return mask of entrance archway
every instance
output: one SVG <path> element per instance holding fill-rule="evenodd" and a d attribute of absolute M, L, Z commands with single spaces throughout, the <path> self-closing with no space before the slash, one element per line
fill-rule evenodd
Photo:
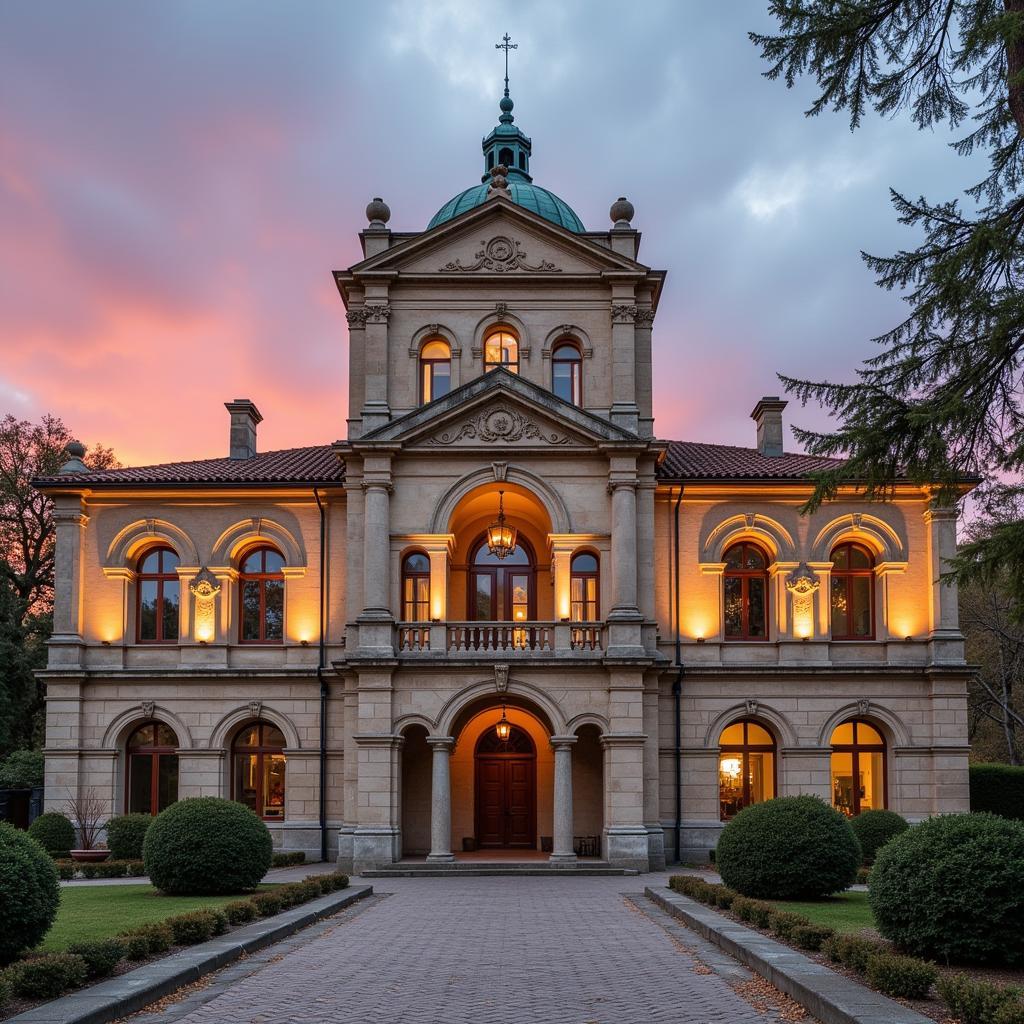
<path fill-rule="evenodd" d="M 481 849 L 536 849 L 536 748 L 530 735 L 521 727 L 512 725 L 507 739 L 501 739 L 493 728 L 484 730 L 477 741 L 475 749 L 475 826 L 477 846 Z"/>

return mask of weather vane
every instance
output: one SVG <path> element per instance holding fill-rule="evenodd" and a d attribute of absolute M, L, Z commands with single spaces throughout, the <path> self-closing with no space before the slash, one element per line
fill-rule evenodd
<path fill-rule="evenodd" d="M 504 84 L 505 82 L 504 94 L 507 98 L 509 95 L 508 58 L 510 49 L 517 49 L 518 45 L 511 42 L 510 37 L 506 31 L 501 42 L 495 45 L 495 49 L 503 49 L 505 52 L 505 71 Z"/>

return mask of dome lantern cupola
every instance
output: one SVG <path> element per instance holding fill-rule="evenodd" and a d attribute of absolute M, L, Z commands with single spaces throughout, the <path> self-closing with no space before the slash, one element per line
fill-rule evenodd
<path fill-rule="evenodd" d="M 509 93 L 508 54 L 510 49 L 516 49 L 519 44 L 512 43 L 506 32 L 501 43 L 495 44 L 495 48 L 505 50 L 505 72 L 503 96 L 499 103 L 500 112 L 499 123 L 482 142 L 484 158 L 484 171 L 481 180 L 488 183 L 494 167 L 502 165 L 508 168 L 510 179 L 519 178 L 528 182 L 532 181 L 529 171 L 529 161 L 531 153 L 531 140 L 518 128 L 514 126 L 513 103 Z"/>

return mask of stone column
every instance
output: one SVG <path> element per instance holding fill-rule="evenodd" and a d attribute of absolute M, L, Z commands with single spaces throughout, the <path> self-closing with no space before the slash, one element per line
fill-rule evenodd
<path fill-rule="evenodd" d="M 577 741 L 577 736 L 552 736 L 551 743 L 554 753 L 553 845 L 553 851 L 549 860 L 558 863 L 571 863 L 577 860 L 573 846 L 573 792 L 572 769 L 572 747 Z"/>
<path fill-rule="evenodd" d="M 364 501 L 364 513 L 362 522 L 363 542 L 363 593 L 362 610 L 359 617 L 359 650 L 382 656 L 393 656 L 392 617 L 390 605 L 391 584 L 390 555 L 390 496 L 391 488 L 390 455 L 372 455 L 365 459 L 362 486 Z"/>
<path fill-rule="evenodd" d="M 367 301 L 362 314 L 365 323 L 364 346 L 365 384 L 364 403 L 361 414 L 361 431 L 363 435 L 387 423 L 390 419 L 388 387 L 388 321 L 391 313 L 386 286 L 375 285 L 367 288 L 366 297 Z"/>
<path fill-rule="evenodd" d="M 84 647 L 82 587 L 83 581 L 83 540 L 89 517 L 84 512 L 84 504 L 78 495 L 56 498 L 53 516 L 56 529 L 54 560 L 55 592 L 52 635 L 49 644 L 49 667 L 71 667 L 80 665 Z"/>
<path fill-rule="evenodd" d="M 962 635 L 959 628 L 958 605 L 958 593 L 956 584 L 943 582 L 940 577 L 949 570 L 951 560 L 955 557 L 957 549 L 956 533 L 957 511 L 955 507 L 937 506 L 933 503 L 923 514 L 928 530 L 929 573 L 932 587 L 929 637 L 932 661 L 961 663 L 964 657 Z"/>
<path fill-rule="evenodd" d="M 635 433 L 639 431 L 639 413 L 637 405 L 635 319 L 637 311 L 634 286 L 632 281 L 614 285 L 610 310 L 612 325 L 612 404 L 609 418 L 618 426 Z"/>
<path fill-rule="evenodd" d="M 431 832 L 431 851 L 426 860 L 433 862 L 453 862 L 454 858 L 451 848 L 451 806 L 450 755 L 455 742 L 453 737 L 439 737 L 433 736 L 426 739 L 433 751 L 432 764 Z"/>
<path fill-rule="evenodd" d="M 617 611 L 638 615 L 637 600 L 637 545 L 636 541 L 637 511 L 636 493 L 637 483 L 635 479 L 613 479 L 609 484 L 612 497 L 612 605 L 611 616 L 616 616 Z"/>

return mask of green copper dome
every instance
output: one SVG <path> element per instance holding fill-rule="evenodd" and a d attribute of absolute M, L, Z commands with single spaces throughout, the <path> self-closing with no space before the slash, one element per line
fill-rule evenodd
<path fill-rule="evenodd" d="M 514 203 L 572 232 L 580 233 L 585 231 L 584 226 L 572 208 L 555 194 L 529 181 L 517 180 L 510 174 L 507 188 Z M 469 188 L 452 198 L 441 207 L 428 224 L 428 230 L 448 221 L 469 210 L 485 203 L 489 185 L 481 184 Z"/>
<path fill-rule="evenodd" d="M 441 207 L 428 224 L 429 230 L 483 204 L 486 200 L 494 169 L 498 166 L 507 167 L 507 186 L 510 197 L 514 203 L 572 232 L 581 233 L 585 231 L 584 226 L 572 208 L 555 194 L 533 183 L 529 170 L 532 147 L 531 140 L 515 125 L 512 112 L 514 104 L 508 93 L 507 78 L 505 93 L 499 104 L 501 112 L 498 125 L 483 139 L 484 171 L 481 184 L 469 188 L 452 198 Z"/>

